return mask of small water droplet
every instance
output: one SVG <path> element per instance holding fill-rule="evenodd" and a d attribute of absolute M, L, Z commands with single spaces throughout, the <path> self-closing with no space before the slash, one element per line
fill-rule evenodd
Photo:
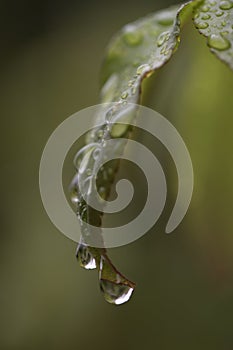
<path fill-rule="evenodd" d="M 228 10 L 232 8 L 233 7 L 233 3 L 229 1 L 225 0 L 227 1 L 221 1 L 219 6 L 220 8 L 220 9 L 224 10 Z"/>
<path fill-rule="evenodd" d="M 208 39 L 208 44 L 210 47 L 221 51 L 224 50 L 228 49 L 230 47 L 230 43 L 227 39 L 222 36 L 218 34 L 212 34 Z"/>
<path fill-rule="evenodd" d="M 160 47 L 167 41 L 168 41 L 170 36 L 170 32 L 168 31 L 166 32 L 161 33 L 157 41 L 157 46 Z"/>
<path fill-rule="evenodd" d="M 211 18 L 212 17 L 208 14 L 204 14 L 202 17 L 203 20 L 207 20 Z"/>
<path fill-rule="evenodd" d="M 146 72 L 150 70 L 150 66 L 147 64 L 142 64 L 144 65 L 140 65 L 137 69 L 137 75 L 142 75 L 146 73 Z"/>
<path fill-rule="evenodd" d="M 127 44 L 131 46 L 136 46 L 142 43 L 143 39 L 143 34 L 139 31 L 137 27 L 132 25 L 127 25 L 123 34 L 123 39 L 125 42 Z"/>
<path fill-rule="evenodd" d="M 131 80 L 128 82 L 128 86 L 131 87 L 134 85 L 135 81 L 136 80 Z"/>
<path fill-rule="evenodd" d="M 227 24 L 226 21 L 222 21 L 221 24 L 224 28 Z"/>
<path fill-rule="evenodd" d="M 209 24 L 205 22 L 200 22 L 196 24 L 196 27 L 199 29 L 204 29 L 208 28 Z"/>
<path fill-rule="evenodd" d="M 202 5 L 201 11 L 204 12 L 208 12 L 210 10 L 209 6 L 205 5 L 203 7 Z"/>
<path fill-rule="evenodd" d="M 86 269 L 95 269 L 96 267 L 96 261 L 92 254 L 87 246 L 81 243 L 78 246 L 76 253 L 76 256 L 80 264 L 80 266 Z"/>
<path fill-rule="evenodd" d="M 123 99 L 126 99 L 128 97 L 128 93 L 129 92 L 125 91 L 121 94 L 121 98 Z"/>
<path fill-rule="evenodd" d="M 217 17 L 221 17 L 224 13 L 223 11 L 217 11 L 216 14 Z"/>

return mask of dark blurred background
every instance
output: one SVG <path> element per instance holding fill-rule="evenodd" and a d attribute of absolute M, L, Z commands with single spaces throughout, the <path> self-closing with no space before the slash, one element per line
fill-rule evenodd
<path fill-rule="evenodd" d="M 38 172 L 41 153 L 50 134 L 63 120 L 73 113 L 98 102 L 99 74 L 104 50 L 111 36 L 125 24 L 151 12 L 175 3 L 171 1 L 146 0 L 139 2 L 128 0 L 88 2 L 74 1 L 18 1 L 0 1 L 1 73 L 1 201 L 0 308 L 1 312 L 0 331 L 0 348 L 4 350 L 39 349 L 140 349 L 148 348 L 164 350 L 171 349 L 229 350 L 233 348 L 233 245 L 232 228 L 233 188 L 232 184 L 233 174 L 232 147 L 233 74 L 228 68 L 209 53 L 204 40 L 189 23 L 183 33 L 180 49 L 168 64 L 150 82 L 150 91 L 144 103 L 160 112 L 176 126 L 189 149 L 194 167 L 195 185 L 192 203 L 185 219 L 172 235 L 165 236 L 164 227 L 169 211 L 152 231 L 131 245 L 109 250 L 111 257 L 122 272 L 138 283 L 135 293 L 130 303 L 117 307 L 106 303 L 100 294 L 96 272 L 81 270 L 75 258 L 76 244 L 57 231 L 47 216 L 40 198 L 38 182 Z M 177 180 L 170 176 L 171 187 L 175 189 Z"/>

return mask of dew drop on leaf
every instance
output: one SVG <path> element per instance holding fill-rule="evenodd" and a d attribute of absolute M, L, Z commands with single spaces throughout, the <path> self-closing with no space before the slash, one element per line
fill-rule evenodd
<path fill-rule="evenodd" d="M 219 6 L 220 8 L 220 9 L 224 10 L 228 10 L 232 8 L 233 7 L 233 3 L 229 1 L 225 0 L 227 1 L 221 1 Z"/>
<path fill-rule="evenodd" d="M 168 42 L 169 36 L 170 38 L 170 33 L 168 32 L 165 32 L 161 33 L 157 41 L 157 46 L 159 47 L 163 45 L 167 40 Z"/>
<path fill-rule="evenodd" d="M 105 300 L 110 303 L 117 305 L 123 304 L 129 300 L 132 294 L 134 289 L 131 287 L 127 285 L 119 283 L 115 283 L 108 280 L 102 279 L 100 279 L 100 288 L 103 293 Z"/>
<path fill-rule="evenodd" d="M 216 14 L 217 17 L 221 17 L 224 13 L 223 11 L 217 11 Z"/>
<path fill-rule="evenodd" d="M 196 24 L 197 28 L 201 29 L 205 29 L 209 26 L 208 23 L 204 22 L 200 22 Z"/>
<path fill-rule="evenodd" d="M 230 47 L 230 43 L 227 39 L 222 36 L 218 34 L 212 34 L 208 39 L 208 44 L 210 47 L 220 51 L 228 49 Z"/>

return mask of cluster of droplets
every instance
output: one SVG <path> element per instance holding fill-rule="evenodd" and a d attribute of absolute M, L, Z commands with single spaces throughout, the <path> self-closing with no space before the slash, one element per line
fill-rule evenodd
<path fill-rule="evenodd" d="M 105 141 L 110 138 L 125 134 L 128 128 L 127 124 L 120 124 L 120 122 L 130 115 L 130 111 L 123 108 L 123 104 L 120 102 L 113 105 L 103 112 L 104 116 L 102 126 L 93 130 L 89 136 L 89 143 L 78 151 L 74 158 L 74 164 L 77 172 L 71 183 L 70 190 L 70 194 L 71 200 L 75 205 L 77 209 L 77 216 L 80 222 L 82 234 L 82 242 L 80 242 L 77 249 L 76 256 L 79 262 L 80 266 L 86 269 L 93 269 L 98 268 L 99 272 L 99 278 L 100 288 L 107 302 L 118 305 L 124 303 L 130 299 L 134 289 L 134 285 L 124 277 L 116 270 L 107 257 L 104 249 L 91 247 L 85 244 L 85 239 L 89 234 L 86 223 L 89 222 L 88 213 L 90 209 L 83 198 L 83 192 L 88 195 L 92 190 L 92 183 L 96 180 L 95 175 L 95 166 L 102 157 L 104 159 L 105 152 L 107 152 L 105 145 Z M 100 168 L 99 174 L 101 186 L 97 186 L 99 194 L 105 196 L 114 176 L 115 168 L 108 165 Z M 101 213 L 95 211 L 94 214 L 98 216 L 95 223 L 99 221 L 99 227 L 101 223 Z M 82 184 L 82 192 L 79 185 Z M 91 216 L 93 217 L 93 211 Z"/>
<path fill-rule="evenodd" d="M 152 74 L 154 69 L 158 67 L 154 63 L 161 65 L 166 60 L 168 55 L 172 52 L 179 39 L 179 31 L 174 23 L 176 18 L 176 9 L 173 14 L 170 10 L 168 11 L 163 11 L 140 25 L 136 24 L 126 26 L 119 37 L 113 42 L 109 49 L 107 58 L 108 62 L 119 60 L 123 60 L 124 64 L 123 67 L 127 66 L 127 62 L 124 62 L 126 55 L 132 62 L 128 74 L 127 71 L 110 74 L 108 79 L 101 91 L 101 101 L 106 102 L 117 101 L 108 110 L 103 112 L 102 126 L 95 130 L 89 133 L 87 145 L 82 148 L 75 156 L 74 162 L 77 172 L 71 184 L 70 189 L 71 201 L 76 205 L 77 211 L 77 215 L 80 221 L 83 236 L 88 235 L 85 224 L 88 220 L 88 207 L 83 198 L 80 188 L 80 183 L 86 195 L 92 191 L 92 185 L 95 180 L 95 168 L 100 159 L 104 159 L 106 148 L 106 140 L 113 138 L 118 138 L 123 135 L 126 136 L 130 129 L 128 125 L 135 114 L 135 109 L 129 102 L 137 103 L 140 91 L 141 82 L 144 77 Z M 104 248 L 94 248 L 85 244 L 84 240 L 78 246 L 76 254 L 78 260 L 81 266 L 86 269 L 99 269 L 99 276 L 100 288 L 104 295 L 105 300 L 114 304 L 121 304 L 129 300 L 134 290 L 134 284 L 129 281 L 116 270 L 107 257 Z M 98 174 L 101 186 L 97 186 L 98 192 L 106 198 L 108 191 L 108 186 L 111 186 L 112 181 L 116 168 L 107 166 L 102 166 Z M 157 38 L 153 52 L 147 52 L 151 47 L 150 42 L 145 43 L 148 32 L 147 24 L 150 28 L 150 38 L 151 44 Z M 124 86 L 127 73 L 129 77 L 128 83 Z M 121 96 L 117 95 L 119 88 L 122 91 Z M 141 57 L 139 54 L 135 55 L 135 52 L 141 52 Z M 123 146 L 119 144 L 119 150 Z"/>
<path fill-rule="evenodd" d="M 208 44 L 210 48 L 220 51 L 228 50 L 232 45 L 228 39 L 228 35 L 232 32 L 232 24 L 229 19 L 230 17 L 230 11 L 233 12 L 233 2 L 229 0 L 220 1 L 210 0 L 207 1 L 199 8 L 197 10 L 194 17 L 194 21 L 196 26 L 204 35 L 208 37 Z"/>

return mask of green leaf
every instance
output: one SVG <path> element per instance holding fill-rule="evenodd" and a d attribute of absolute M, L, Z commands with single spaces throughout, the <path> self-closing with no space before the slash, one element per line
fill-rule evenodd
<path fill-rule="evenodd" d="M 226 0 L 222 1 L 216 0 L 204 0 L 201 6 L 200 6 L 195 9 L 194 21 L 195 25 L 199 32 L 207 38 L 207 43 L 210 49 L 217 57 L 228 65 L 233 70 L 233 0 Z"/>
<path fill-rule="evenodd" d="M 141 88 L 142 80 L 150 75 L 169 61 L 179 45 L 181 29 L 185 21 L 193 11 L 194 6 L 198 5 L 201 1 L 191 1 L 185 4 L 174 6 L 168 9 L 157 12 L 135 22 L 127 25 L 115 36 L 108 46 L 106 56 L 102 70 L 102 83 L 104 83 L 101 93 L 101 102 L 109 102 L 122 100 L 135 103 L 138 103 Z"/>
<path fill-rule="evenodd" d="M 191 14 L 194 7 L 201 2 L 196 0 L 164 10 L 146 17 L 124 27 L 113 39 L 108 47 L 102 70 L 102 77 L 101 102 L 113 102 L 107 111 L 103 109 L 101 116 L 102 125 L 98 129 L 94 129 L 87 137 L 86 143 L 92 145 L 98 145 L 99 157 L 94 160 L 92 155 L 96 147 L 91 147 L 83 156 L 84 162 L 90 176 L 103 162 L 107 154 L 115 151 L 104 146 L 106 140 L 110 138 L 128 138 L 131 133 L 130 120 L 135 117 L 136 107 L 129 107 L 129 103 L 139 103 L 142 81 L 169 61 L 179 45 L 181 29 L 185 21 Z M 135 285 L 119 272 L 110 261 L 104 248 L 96 248 L 85 245 L 85 235 L 90 235 L 83 222 L 81 226 L 84 242 L 78 246 L 77 257 L 81 266 L 88 269 L 96 267 L 99 271 L 100 286 L 106 300 L 111 303 L 119 304 L 128 300 L 132 293 Z M 99 191 L 105 200 L 109 197 L 113 181 L 120 162 L 116 160 L 101 167 L 97 179 L 93 178 Z M 100 235 L 103 214 L 88 206 L 82 197 L 79 188 L 79 183 L 75 182 L 72 190 L 78 198 L 78 218 L 100 228 Z M 118 156 L 126 144 L 119 139 Z M 78 181 L 85 181 L 85 172 L 83 168 Z M 126 117 L 129 125 L 119 123 Z"/>

